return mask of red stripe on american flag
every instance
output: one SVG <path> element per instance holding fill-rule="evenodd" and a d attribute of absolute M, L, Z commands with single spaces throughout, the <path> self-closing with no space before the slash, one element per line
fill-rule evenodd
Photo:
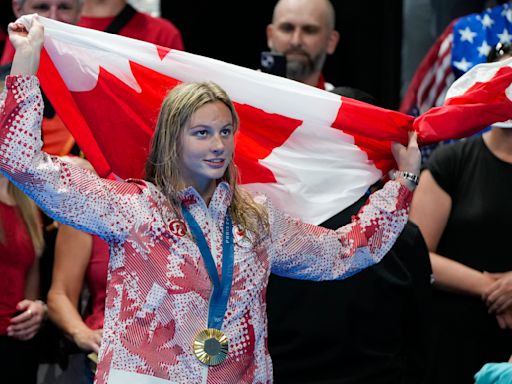
<path fill-rule="evenodd" d="M 434 106 L 438 106 L 436 102 L 441 94 L 446 92 L 450 84 L 447 85 L 446 81 L 452 72 L 451 67 L 451 50 L 447 50 L 433 69 L 433 77 L 427 93 L 418 97 L 418 105 L 420 114 Z"/>
<path fill-rule="evenodd" d="M 400 111 L 404 113 L 410 113 L 414 107 L 420 105 L 418 101 L 420 91 L 423 94 L 428 82 L 432 81 L 436 72 L 440 66 L 439 62 L 441 62 L 447 52 L 451 54 L 451 44 L 446 43 L 452 38 L 453 26 L 457 20 L 454 20 L 444 31 L 442 35 L 438 38 L 420 64 L 409 86 L 400 106 Z M 423 101 L 423 97 L 419 100 Z"/>

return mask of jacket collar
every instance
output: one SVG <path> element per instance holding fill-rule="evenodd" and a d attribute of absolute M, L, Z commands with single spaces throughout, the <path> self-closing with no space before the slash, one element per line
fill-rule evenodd
<path fill-rule="evenodd" d="M 178 199 L 192 212 L 198 209 L 209 212 L 212 218 L 216 221 L 223 218 L 227 210 L 231 203 L 232 197 L 232 190 L 228 183 L 224 182 L 220 182 L 217 186 L 213 194 L 210 202 L 208 206 L 198 192 L 192 187 L 186 188 L 178 192 Z"/>

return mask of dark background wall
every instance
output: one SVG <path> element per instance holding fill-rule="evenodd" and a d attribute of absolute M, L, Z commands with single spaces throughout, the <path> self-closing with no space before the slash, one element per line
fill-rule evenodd
<path fill-rule="evenodd" d="M 375 96 L 383 107 L 397 108 L 399 101 L 400 73 L 400 55 L 402 15 L 402 0 L 374 1 L 351 1 L 333 0 L 337 16 L 336 28 L 341 34 L 341 39 L 335 54 L 327 59 L 325 71 L 326 80 L 337 86 L 343 85 L 357 87 Z M 266 26 L 271 20 L 275 0 L 243 1 L 226 1 L 196 0 L 176 1 L 162 0 L 161 5 L 162 16 L 174 22 L 182 32 L 187 51 L 218 59 L 251 68 L 258 68 L 260 52 L 267 49 L 265 33 Z"/>
<path fill-rule="evenodd" d="M 7 32 L 7 27 L 8 23 L 14 21 L 15 17 L 12 11 L 11 2 L 6 0 L 0 0 L 2 3 L 0 6 L 0 29 L 1 27 L 0 36 L 0 54 L 3 50 L 3 47 L 5 43 L 4 39 L 8 39 Z"/>
<path fill-rule="evenodd" d="M 4 31 L 6 28 L 8 23 L 14 21 L 15 19 L 12 9 L 11 5 L 11 1 L 3 0 L 2 1 L 2 5 L 0 5 L 0 25 Z"/>

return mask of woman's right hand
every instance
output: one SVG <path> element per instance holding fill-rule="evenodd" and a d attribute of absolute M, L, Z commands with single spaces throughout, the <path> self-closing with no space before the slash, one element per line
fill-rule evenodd
<path fill-rule="evenodd" d="M 94 330 L 89 328 L 85 326 L 85 327 L 75 332 L 72 336 L 73 340 L 77 345 L 81 349 L 87 352 L 92 352 L 99 353 L 99 349 L 101 344 L 102 335 L 103 333 L 102 329 Z"/>
<path fill-rule="evenodd" d="M 9 39 L 16 50 L 32 50 L 39 52 L 43 46 L 44 40 L 44 27 L 39 21 L 37 15 L 32 15 L 32 24 L 28 27 L 22 23 L 18 22 L 13 22 L 8 25 Z"/>
<path fill-rule="evenodd" d="M 34 75 L 37 71 L 39 64 L 40 53 L 44 43 L 44 26 L 39 22 L 37 14 L 32 16 L 32 21 L 28 27 L 24 24 L 19 22 L 10 23 L 8 26 L 9 38 L 16 51 L 11 70 L 11 75 Z"/>

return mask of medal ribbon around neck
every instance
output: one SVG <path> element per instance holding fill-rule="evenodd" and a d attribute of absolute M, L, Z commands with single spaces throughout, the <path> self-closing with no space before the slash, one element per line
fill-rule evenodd
<path fill-rule="evenodd" d="M 234 265 L 234 246 L 232 232 L 232 220 L 227 212 L 225 216 L 223 228 L 222 278 L 219 278 L 217 271 L 216 264 L 204 235 L 199 225 L 190 212 L 185 206 L 182 206 L 182 214 L 188 226 L 196 241 L 207 270 L 209 276 L 213 286 L 213 291 L 210 298 L 208 320 L 208 328 L 200 332 L 195 338 L 193 345 L 194 355 L 204 364 L 213 366 L 221 363 L 227 358 L 228 350 L 228 340 L 225 334 L 221 330 L 224 317 L 227 307 L 232 285 Z"/>

